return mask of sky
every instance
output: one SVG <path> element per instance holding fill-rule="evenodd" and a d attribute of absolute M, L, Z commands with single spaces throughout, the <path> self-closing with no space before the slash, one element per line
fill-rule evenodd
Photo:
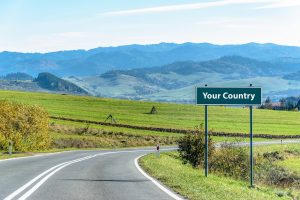
<path fill-rule="evenodd" d="M 265 43 L 272 43 L 296 46 L 300 46 L 300 0 L 181 0 L 52 0 L 0 0 L 0 51 L 37 52 L 48 52 L 61 50 L 88 49 L 104 46 L 115 46 L 131 44 L 151 44 L 163 42 L 183 43 L 188 42 L 207 42 L 217 44 L 239 44 L 252 42 Z"/>

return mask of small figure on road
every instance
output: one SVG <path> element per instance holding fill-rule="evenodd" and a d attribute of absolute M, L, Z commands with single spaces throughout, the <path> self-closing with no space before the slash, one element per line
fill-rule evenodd
<path fill-rule="evenodd" d="M 156 145 L 157 157 L 160 157 L 160 148 L 159 144 Z"/>

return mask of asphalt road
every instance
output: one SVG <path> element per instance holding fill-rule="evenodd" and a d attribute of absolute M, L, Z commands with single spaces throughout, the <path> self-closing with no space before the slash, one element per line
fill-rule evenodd
<path fill-rule="evenodd" d="M 99 200 L 103 199 L 112 200 L 165 200 L 174 199 L 163 191 L 141 173 L 137 168 L 134 161 L 137 157 L 154 151 L 154 148 L 148 149 L 115 150 L 95 151 L 80 151 L 66 152 L 55 154 L 51 154 L 44 156 L 38 156 L 2 161 L 0 161 L 0 199 L 23 199 L 44 200 L 77 199 L 84 200 L 88 199 Z"/>
<path fill-rule="evenodd" d="M 75 199 L 86 200 L 90 199 L 97 200 L 157 200 L 163 200 L 176 199 L 176 195 L 165 188 L 158 188 L 158 183 L 150 180 L 151 178 L 144 176 L 135 164 L 136 158 L 148 153 L 154 152 L 155 148 L 145 148 L 143 149 L 113 150 L 81 151 L 75 151 L 53 154 L 0 161 L 0 199 L 10 200 L 14 199 L 53 200 Z M 280 144 L 282 141 L 271 141 L 269 142 L 255 142 L 255 145 Z M 286 140 L 282 143 L 299 143 L 300 140 Z M 245 146 L 249 143 L 239 143 L 238 146 Z M 165 148 L 161 150 L 170 150 L 175 148 Z"/>

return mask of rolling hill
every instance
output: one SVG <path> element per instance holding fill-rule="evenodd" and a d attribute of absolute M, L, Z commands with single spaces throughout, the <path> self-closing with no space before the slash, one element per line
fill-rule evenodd
<path fill-rule="evenodd" d="M 287 91 L 300 89 L 300 81 L 291 79 L 283 79 L 283 76 L 290 73 L 279 65 L 272 63 L 239 56 L 226 56 L 218 59 L 206 61 L 198 62 L 193 61 L 177 62 L 159 67 L 143 68 L 128 70 L 117 70 L 109 71 L 100 75 L 83 77 L 66 77 L 65 79 L 78 85 L 96 96 L 113 97 L 131 99 L 138 99 L 159 101 L 194 102 L 194 86 L 208 84 L 212 86 L 247 86 L 251 83 L 257 86 L 263 87 L 265 96 L 271 95 L 275 98 L 282 96 L 281 91 Z"/>
<path fill-rule="evenodd" d="M 27 74 L 23 73 L 12 73 L 14 74 L 9 74 L 0 78 L 0 89 L 10 90 L 14 90 L 33 91 L 37 92 L 60 93 L 72 94 L 83 95 L 88 95 L 88 92 L 84 90 L 78 86 L 72 83 L 55 76 L 55 75 L 48 73 L 40 73 L 37 78 L 34 79 L 33 77 Z"/>

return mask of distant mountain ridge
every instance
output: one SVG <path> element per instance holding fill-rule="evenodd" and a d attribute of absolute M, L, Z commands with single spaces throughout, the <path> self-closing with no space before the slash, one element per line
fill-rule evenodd
<path fill-rule="evenodd" d="M 29 80 L 33 80 L 33 77 L 25 73 L 19 72 L 15 72 L 17 73 L 11 73 L 7 74 L 4 76 L 0 77 L 0 79 L 7 80 L 12 80 L 17 81 L 19 80 L 24 81 Z"/>
<path fill-rule="evenodd" d="M 300 87 L 300 80 L 289 79 L 284 77 L 294 73 L 279 65 L 269 62 L 238 56 L 225 56 L 218 59 L 198 62 L 192 61 L 184 61 L 176 62 L 158 67 L 141 68 L 128 70 L 114 70 L 98 75 L 83 77 L 66 77 L 65 79 L 70 81 L 80 86 L 94 95 L 99 96 L 133 99 L 139 99 L 159 101 L 167 101 L 190 102 L 194 102 L 194 88 L 199 85 L 209 84 L 211 86 L 229 86 L 240 87 L 247 86 L 251 83 L 257 86 L 263 87 L 265 95 L 272 94 L 274 98 L 280 98 L 281 92 L 288 93 L 297 91 Z"/>
<path fill-rule="evenodd" d="M 111 70 L 125 70 L 137 68 L 146 68 L 165 65 L 176 62 L 185 61 L 191 61 L 196 62 L 212 60 L 225 56 L 230 56 L 235 55 L 259 60 L 277 64 L 289 71 L 293 70 L 299 66 L 300 60 L 300 47 L 271 44 L 263 44 L 251 43 L 239 45 L 217 45 L 206 43 L 185 43 L 181 44 L 169 43 L 162 43 L 150 45 L 129 45 L 114 47 L 102 47 L 89 50 L 60 51 L 42 54 L 36 53 L 0 52 L 0 74 L 4 74 L 18 72 L 23 72 L 35 76 L 39 73 L 46 71 L 61 76 L 89 76 L 104 73 Z"/>

